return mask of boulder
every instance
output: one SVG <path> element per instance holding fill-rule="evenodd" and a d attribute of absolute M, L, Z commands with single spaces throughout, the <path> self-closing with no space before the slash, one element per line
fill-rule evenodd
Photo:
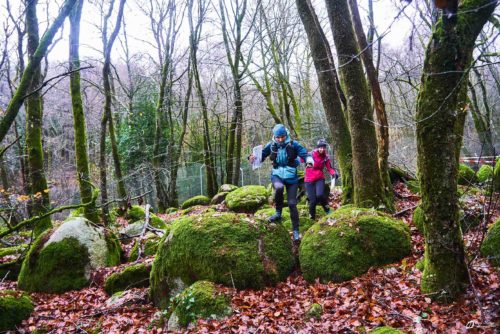
<path fill-rule="evenodd" d="M 210 204 L 213 205 L 221 204 L 225 199 L 227 195 L 230 192 L 219 192 L 211 199 Z"/>
<path fill-rule="evenodd" d="M 482 165 L 478 171 L 477 174 L 477 178 L 480 183 L 486 183 L 493 179 L 494 171 L 493 167 L 489 165 Z"/>
<path fill-rule="evenodd" d="M 476 175 L 473 169 L 468 166 L 464 164 L 460 164 L 459 166 L 458 177 L 458 184 L 461 185 L 469 185 L 477 182 L 478 180 Z"/>
<path fill-rule="evenodd" d="M 485 237 L 481 246 L 481 254 L 489 259 L 492 265 L 496 267 L 500 267 L 500 219 L 498 219 L 489 229 Z"/>
<path fill-rule="evenodd" d="M 20 325 L 22 321 L 28 318 L 35 308 L 29 296 L 22 293 L 22 292 L 11 290 L 0 291 L 0 332 L 3 332 L 11 330 L 16 330 L 16 326 Z"/>
<path fill-rule="evenodd" d="M 218 292 L 214 283 L 207 281 L 197 281 L 175 297 L 173 303 L 173 311 L 168 322 L 168 330 L 176 330 L 184 328 L 200 319 L 220 319 L 232 314 L 232 309 L 230 303 L 230 298 L 223 293 Z"/>
<path fill-rule="evenodd" d="M 106 301 L 106 307 L 110 308 L 114 308 L 116 309 L 121 308 L 135 304 L 143 304 L 148 302 L 148 294 L 146 289 L 135 289 L 131 290 L 120 291 L 115 293 Z"/>
<path fill-rule="evenodd" d="M 181 209 L 186 209 L 193 206 L 198 205 L 209 205 L 210 203 L 210 198 L 206 196 L 202 195 L 198 195 L 190 198 L 183 202 L 182 206 L 181 204 Z"/>
<path fill-rule="evenodd" d="M 250 185 L 241 187 L 229 193 L 226 197 L 226 203 L 229 209 L 236 212 L 246 212 L 251 213 L 256 211 L 265 204 L 266 204 L 269 196 L 267 189 L 263 186 Z"/>
<path fill-rule="evenodd" d="M 18 279 L 18 285 L 20 289 L 28 291 L 59 293 L 84 287 L 89 283 L 90 271 L 97 268 L 108 266 L 114 266 L 120 263 L 122 252 L 120 245 L 117 239 L 111 232 L 95 225 L 81 216 L 69 219 L 57 228 L 44 232 L 35 241 L 24 261 Z"/>
<path fill-rule="evenodd" d="M 144 245 L 143 252 L 144 250 L 143 256 L 150 256 L 156 254 L 157 248 L 158 248 L 158 244 L 161 238 L 157 235 L 154 233 L 148 232 L 145 236 Z M 139 240 L 136 240 L 130 252 L 130 254 L 128 260 L 130 262 L 136 261 L 138 256 L 138 254 Z M 170 230 L 166 229 L 166 234 L 168 234 Z"/>
<path fill-rule="evenodd" d="M 265 224 L 242 215 L 231 213 L 206 213 L 201 215 L 181 217 L 173 222 L 169 235 L 165 235 L 160 242 L 159 248 L 153 264 L 151 275 L 151 296 L 155 306 L 166 307 L 173 292 L 180 289 L 182 285 L 189 285 L 199 280 L 208 280 L 220 284 L 241 289 L 248 288 L 262 288 L 276 283 L 283 280 L 291 273 L 294 263 L 289 235 L 283 225 Z"/>
<path fill-rule="evenodd" d="M 149 287 L 149 277 L 151 270 L 151 265 L 140 263 L 135 265 L 129 266 L 120 272 L 114 273 L 108 277 L 105 281 L 104 286 L 104 290 L 109 294 L 107 295 L 112 295 L 119 291 L 123 291 L 131 288 L 144 287 Z"/>
<path fill-rule="evenodd" d="M 338 209 L 331 214 L 323 218 L 316 223 L 305 233 L 300 246 L 299 255 L 302 271 L 305 279 L 310 282 L 314 282 L 317 277 L 323 282 L 333 281 L 338 282 L 348 280 L 365 273 L 370 267 L 383 265 L 397 261 L 411 253 L 411 243 L 409 229 L 405 223 L 395 219 L 384 213 L 371 209 L 347 207 Z"/>
<path fill-rule="evenodd" d="M 228 193 L 233 191 L 237 189 L 238 189 L 238 187 L 234 185 L 230 184 L 224 184 L 220 186 L 218 192 L 228 192 Z"/>
<path fill-rule="evenodd" d="M 144 221 L 145 219 L 145 210 L 141 206 L 135 205 L 130 208 L 127 211 L 125 215 L 125 219 L 126 219 L 130 222 Z M 160 218 L 154 214 L 155 213 L 150 212 L 150 225 L 156 228 L 160 229 L 164 229 L 165 227 L 165 222 Z"/>

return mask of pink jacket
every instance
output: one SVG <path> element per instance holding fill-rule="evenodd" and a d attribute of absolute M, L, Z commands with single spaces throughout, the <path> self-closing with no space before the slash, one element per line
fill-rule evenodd
<path fill-rule="evenodd" d="M 305 182 L 314 182 L 319 180 L 324 179 L 323 169 L 326 167 L 330 175 L 335 175 L 335 170 L 332 168 L 330 159 L 327 154 L 321 155 L 317 150 L 313 150 L 310 155 L 313 161 L 313 167 L 305 168 Z"/>

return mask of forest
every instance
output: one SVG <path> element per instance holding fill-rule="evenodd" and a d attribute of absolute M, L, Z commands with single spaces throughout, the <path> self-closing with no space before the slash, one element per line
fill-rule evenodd
<path fill-rule="evenodd" d="M 418 333 L 496 333 L 500 328 L 500 66 L 500 11 L 496 0 L 0 0 L 0 329 L 0 333 Z"/>

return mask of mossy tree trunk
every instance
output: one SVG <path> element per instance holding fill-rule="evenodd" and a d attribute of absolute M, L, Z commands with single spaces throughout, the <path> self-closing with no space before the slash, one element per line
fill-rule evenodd
<path fill-rule="evenodd" d="M 361 51 L 361 56 L 368 80 L 377 118 L 376 126 L 378 141 L 378 160 L 381 176 L 388 199 L 392 199 L 393 191 L 389 175 L 388 159 L 389 157 L 389 126 L 386 113 L 385 104 L 383 97 L 381 88 L 378 79 L 378 73 L 373 61 L 372 47 L 368 43 L 367 38 L 364 32 L 358 9 L 358 5 L 356 0 L 349 0 L 349 4 L 351 11 L 351 15 L 358 44 Z M 373 22 L 372 16 L 369 22 Z M 371 32 L 371 38 L 373 38 L 373 32 Z M 374 14 L 372 10 L 370 14 Z"/>
<path fill-rule="evenodd" d="M 338 79 L 333 57 L 329 44 L 323 31 L 310 0 L 296 0 L 298 11 L 307 35 L 318 78 L 320 92 L 323 105 L 330 130 L 332 134 L 333 142 L 340 168 L 342 179 L 343 195 L 343 203 L 349 203 L 352 201 L 353 189 L 351 141 L 346 117 L 343 111 L 340 96 L 338 89 Z"/>
<path fill-rule="evenodd" d="M 5 111 L 4 116 L 0 122 L 0 142 L 2 142 L 15 119 L 27 95 L 35 71 L 39 68 L 41 61 L 45 56 L 48 49 L 51 44 L 54 37 L 73 7 L 77 0 L 66 0 L 61 9 L 58 15 L 52 24 L 47 30 L 40 40 L 38 46 L 29 59 L 28 64 L 24 70 L 21 79 L 17 88 Z"/>
<path fill-rule="evenodd" d="M 39 66 L 33 72 L 31 80 L 30 89 L 33 93 L 26 99 L 26 142 L 28 157 L 29 178 L 31 199 L 30 204 L 31 208 L 30 213 L 36 216 L 40 215 L 50 210 L 50 201 L 48 187 L 44 171 L 44 160 L 42 144 L 42 99 L 37 89 L 41 83 L 41 72 Z M 27 45 L 28 56 L 32 58 L 39 44 L 38 20 L 36 10 L 37 0 L 26 1 L 26 27 L 28 40 Z M 35 237 L 39 235 L 44 231 L 52 227 L 52 223 L 50 217 L 46 217 L 36 222 L 34 230 Z"/>
<path fill-rule="evenodd" d="M 89 203 L 92 199 L 92 186 L 90 182 L 90 174 L 87 149 L 87 145 L 86 124 L 81 93 L 80 78 L 80 74 L 77 70 L 80 68 L 79 47 L 80 26 L 81 16 L 83 4 L 83 0 L 79 0 L 70 15 L 69 67 L 70 71 L 75 71 L 70 75 L 70 89 L 74 122 L 76 162 L 77 168 L 77 176 L 79 184 L 80 194 L 82 203 Z M 98 225 L 99 219 L 95 204 L 94 203 L 84 208 L 85 217 Z"/>
<path fill-rule="evenodd" d="M 347 98 L 347 107 L 351 138 L 354 193 L 354 204 L 359 207 L 384 207 L 388 209 L 392 209 L 392 203 L 388 199 L 385 193 L 378 163 L 378 148 L 372 108 L 367 84 L 359 56 L 359 51 L 348 7 L 347 0 L 326 0 L 327 9 L 339 60 L 339 67 L 340 75 Z"/>
<path fill-rule="evenodd" d="M 120 0 L 116 23 L 113 31 L 108 40 L 107 31 L 107 27 L 108 21 L 113 11 L 114 0 L 110 5 L 109 10 L 104 20 L 104 26 L 102 34 L 104 57 L 104 62 L 102 71 L 103 75 L 103 85 L 105 100 L 103 115 L 101 121 L 100 146 L 100 167 L 101 189 L 101 198 L 103 206 L 102 213 L 102 220 L 106 226 L 109 222 L 109 211 L 107 207 L 108 198 L 107 187 L 107 172 L 106 149 L 106 133 L 109 126 L 110 136 L 112 147 L 113 157 L 115 164 L 115 172 L 118 183 L 118 190 L 119 204 L 121 209 L 125 209 L 126 193 L 123 178 L 121 174 L 121 170 L 116 145 L 116 139 L 114 138 L 114 129 L 111 108 L 112 101 L 110 80 L 111 72 L 111 51 L 115 40 L 119 32 L 123 15 L 123 11 L 126 0 Z"/>
<path fill-rule="evenodd" d="M 193 12 L 193 6 L 194 0 L 190 0 L 188 3 L 188 16 L 190 31 L 190 55 L 191 67 L 196 87 L 198 97 L 202 112 L 203 120 L 203 155 L 205 167 L 206 181 L 207 196 L 212 197 L 216 194 L 218 189 L 217 182 L 215 161 L 210 136 L 208 113 L 208 109 L 201 82 L 198 67 L 197 52 L 203 24 L 207 9 L 206 4 L 204 0 L 199 0 L 196 7 L 197 13 L 197 18 L 195 22 L 193 22 L 194 17 Z"/>
<path fill-rule="evenodd" d="M 457 297 L 468 286 L 468 277 L 464 253 L 464 245 L 458 219 L 457 179 L 458 169 L 458 154 L 461 143 L 465 110 L 466 90 L 474 45 L 476 38 L 495 8 L 495 3 L 488 0 L 466 0 L 461 3 L 457 15 L 442 15 L 434 25 L 432 35 L 427 48 L 417 105 L 417 137 L 419 178 L 421 183 L 422 207 L 424 214 L 425 263 L 421 286 L 423 293 L 435 293 L 437 297 L 444 301 Z"/>

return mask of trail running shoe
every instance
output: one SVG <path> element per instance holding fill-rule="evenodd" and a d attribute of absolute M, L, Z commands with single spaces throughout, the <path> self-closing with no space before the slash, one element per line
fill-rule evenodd
<path fill-rule="evenodd" d="M 293 240 L 295 241 L 299 241 L 300 239 L 300 235 L 298 230 L 293 230 Z"/>
<path fill-rule="evenodd" d="M 276 213 L 272 215 L 272 216 L 268 218 L 268 222 L 271 223 L 277 223 L 281 222 L 282 217 L 281 214 L 282 213 L 277 212 Z"/>

